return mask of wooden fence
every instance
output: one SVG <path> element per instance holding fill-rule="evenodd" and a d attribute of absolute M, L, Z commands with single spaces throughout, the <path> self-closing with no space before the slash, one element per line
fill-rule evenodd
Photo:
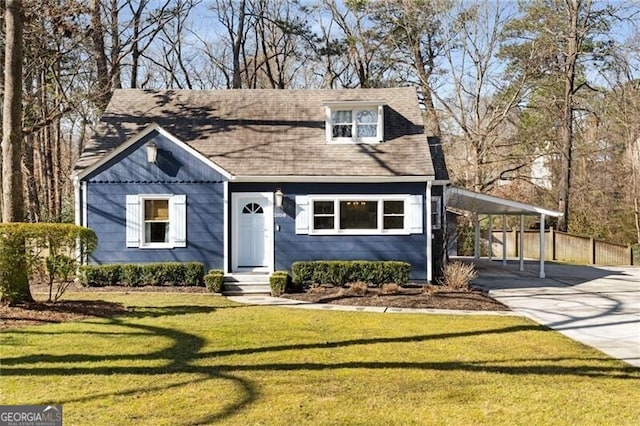
<path fill-rule="evenodd" d="M 583 264 L 606 265 L 633 265 L 633 252 L 632 247 L 569 234 L 550 229 L 545 232 L 545 260 Z M 540 237 L 538 231 L 525 231 L 523 237 L 523 250 L 524 258 L 538 259 L 540 251 Z M 516 229 L 506 232 L 506 251 L 507 257 L 519 257 L 519 246 L 520 232 Z M 503 252 L 503 232 L 493 230 L 492 235 L 492 255 L 501 259 Z"/>

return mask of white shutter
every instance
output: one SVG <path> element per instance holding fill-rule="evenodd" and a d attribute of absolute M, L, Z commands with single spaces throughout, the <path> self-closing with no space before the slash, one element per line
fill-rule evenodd
<path fill-rule="evenodd" d="M 141 226 L 140 201 L 138 195 L 126 195 L 126 247 L 139 247 L 140 245 Z"/>
<path fill-rule="evenodd" d="M 309 234 L 309 202 L 307 196 L 295 196 L 296 210 L 296 215 L 295 220 L 296 234 Z"/>
<path fill-rule="evenodd" d="M 384 129 L 384 106 L 379 104 L 378 109 L 378 110 L 377 137 L 378 142 L 384 142 L 385 140 Z"/>
<path fill-rule="evenodd" d="M 415 234 L 421 234 L 423 231 L 423 222 L 424 218 L 423 205 L 422 195 L 411 195 L 409 198 L 409 229 L 410 233 Z"/>
<path fill-rule="evenodd" d="M 170 242 L 175 247 L 186 247 L 187 243 L 186 230 L 186 223 L 187 219 L 186 212 L 186 195 L 175 195 L 169 199 L 170 209 Z"/>

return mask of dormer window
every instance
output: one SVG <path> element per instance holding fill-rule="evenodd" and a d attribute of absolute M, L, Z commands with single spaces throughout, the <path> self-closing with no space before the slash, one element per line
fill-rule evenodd
<path fill-rule="evenodd" d="M 383 131 L 383 107 L 382 103 L 345 102 L 340 103 L 325 103 L 326 113 L 326 124 L 327 142 L 334 143 L 376 143 L 383 142 L 384 138 Z"/>

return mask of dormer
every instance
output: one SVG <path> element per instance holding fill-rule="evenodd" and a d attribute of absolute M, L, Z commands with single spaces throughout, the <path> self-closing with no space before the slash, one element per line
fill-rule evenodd
<path fill-rule="evenodd" d="M 384 103 L 380 101 L 332 101 L 324 103 L 325 109 L 326 140 L 328 143 L 341 144 L 376 143 L 384 142 Z"/>

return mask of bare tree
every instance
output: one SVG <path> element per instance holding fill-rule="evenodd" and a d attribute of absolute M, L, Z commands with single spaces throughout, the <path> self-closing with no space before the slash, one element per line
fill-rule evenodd
<path fill-rule="evenodd" d="M 435 91 L 434 95 L 445 110 L 444 117 L 448 128 L 445 147 L 451 165 L 455 165 L 453 173 L 455 181 L 459 184 L 480 191 L 488 191 L 499 181 L 505 179 L 516 179 L 531 162 L 534 147 L 526 147 L 516 137 L 520 103 L 528 93 L 528 76 L 525 72 L 513 74 L 503 69 L 501 60 L 498 56 L 504 26 L 513 19 L 508 5 L 486 1 L 451 10 L 452 16 L 447 20 L 449 24 L 442 34 L 447 40 L 443 48 L 447 72 L 443 79 L 451 89 L 447 95 L 445 91 Z"/>
<path fill-rule="evenodd" d="M 4 89 L 3 112 L 2 165 L 2 222 L 21 222 L 24 218 L 24 202 L 22 168 L 22 71 L 23 49 L 23 8 L 21 0 L 7 0 L 5 15 L 5 38 Z"/>

